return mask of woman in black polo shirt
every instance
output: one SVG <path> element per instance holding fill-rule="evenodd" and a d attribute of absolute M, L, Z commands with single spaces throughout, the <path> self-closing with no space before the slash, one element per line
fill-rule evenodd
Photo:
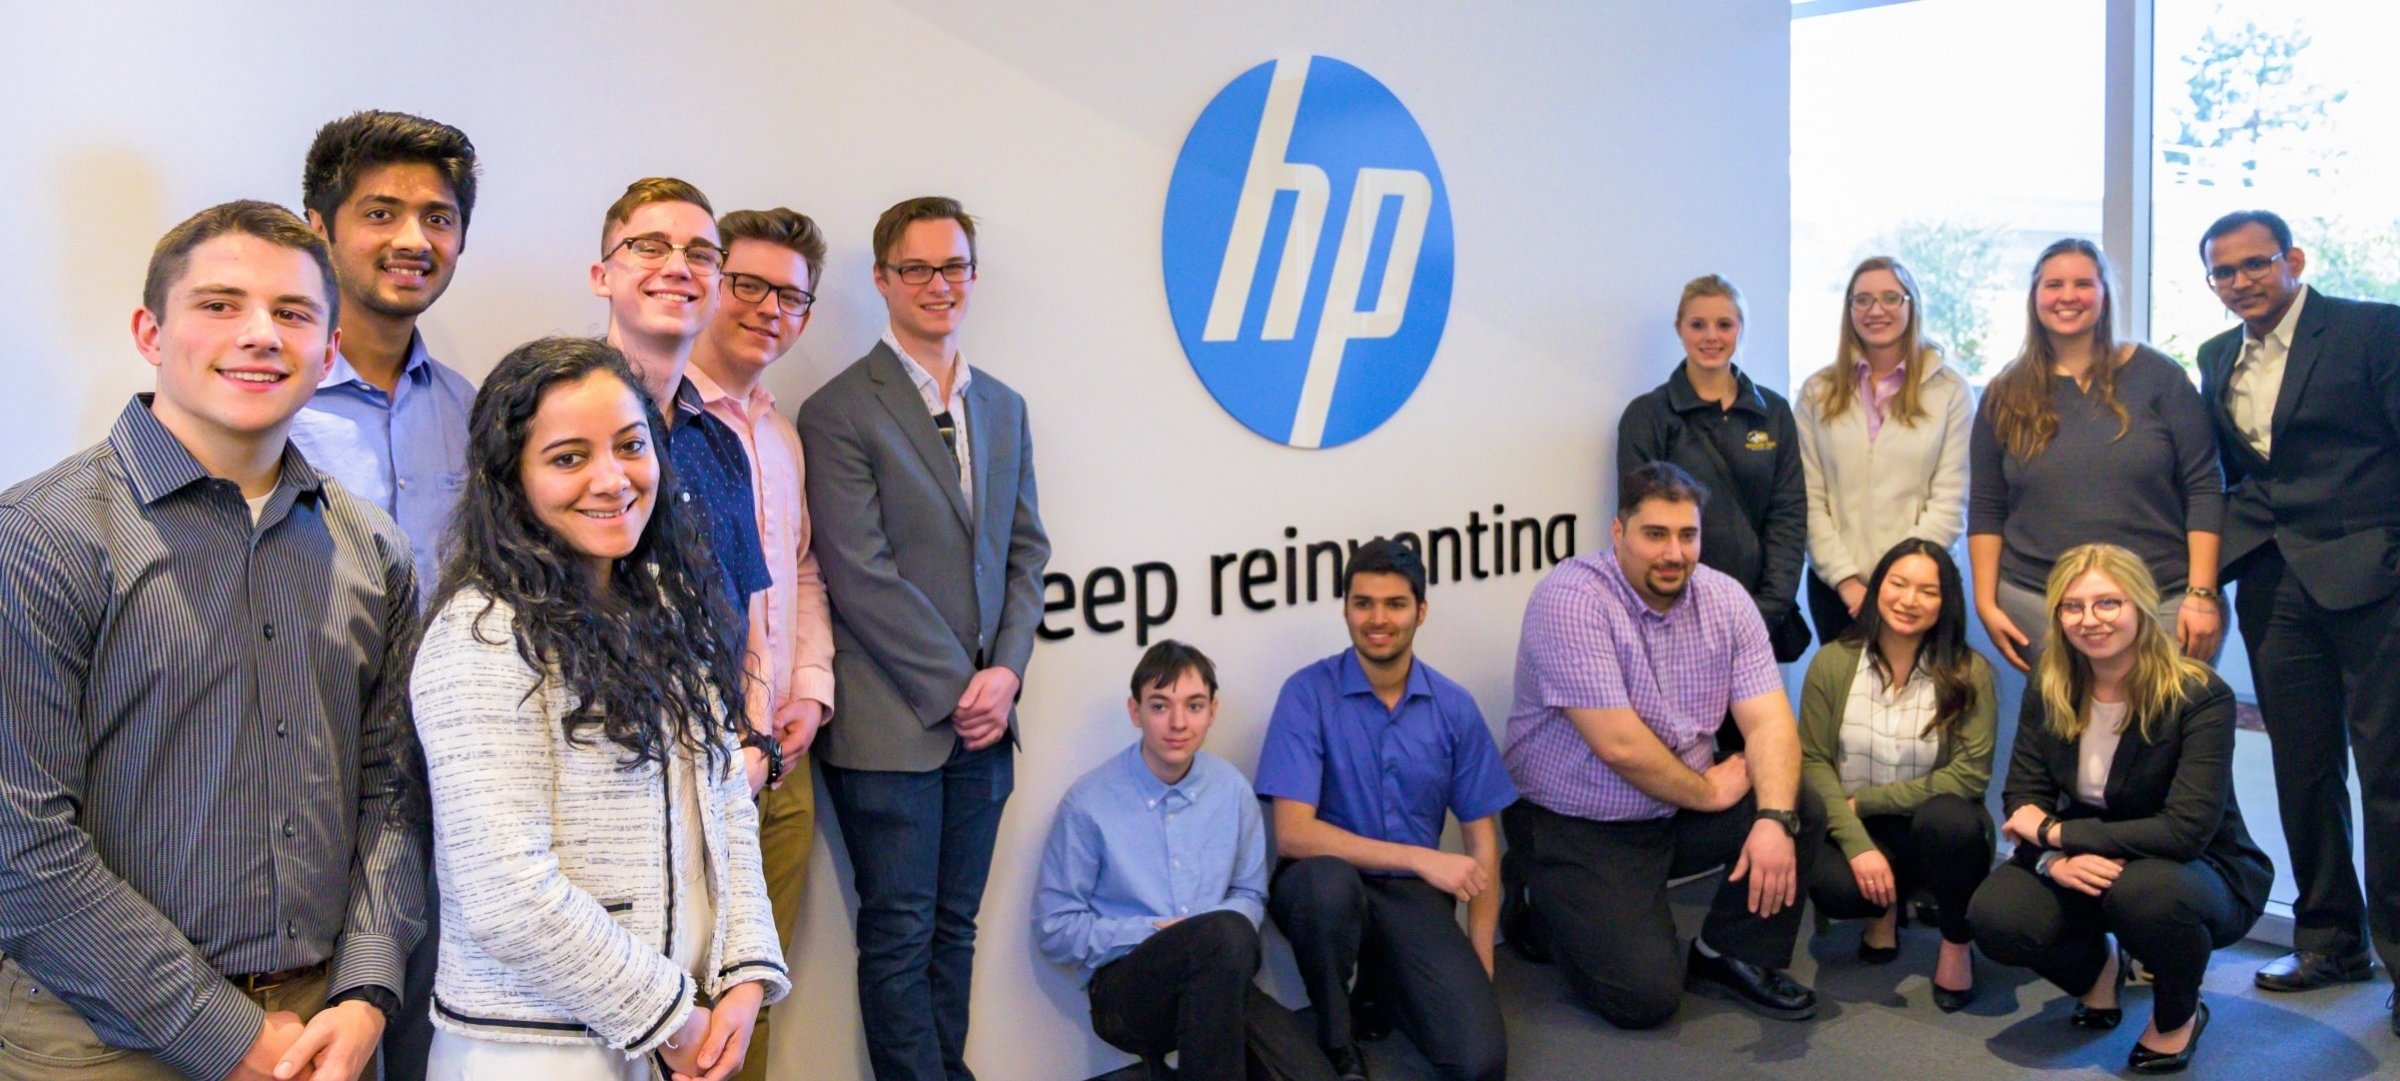
<path fill-rule="evenodd" d="M 1745 315 L 1740 293 L 1729 280 L 1712 273 L 1684 285 L 1675 324 L 1687 354 L 1661 386 L 1629 403 L 1620 421 L 1616 464 L 1620 478 L 1649 461 L 1671 461 L 1710 489 L 1702 517 L 1701 563 L 1735 578 L 1753 597 L 1772 639 L 1778 662 L 1797 660 L 1811 639 L 1796 602 L 1806 547 L 1806 492 L 1795 421 L 1787 401 L 1774 391 L 1754 384 L 1734 362 L 1742 336 Z"/>

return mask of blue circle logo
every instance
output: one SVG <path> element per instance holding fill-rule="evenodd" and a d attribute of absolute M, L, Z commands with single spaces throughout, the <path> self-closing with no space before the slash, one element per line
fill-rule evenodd
<path fill-rule="evenodd" d="M 1386 86 L 1359 68 L 1325 56 L 1266 62 L 1234 79 L 1202 110 L 1180 152 L 1167 195 L 1162 242 L 1165 289 L 1177 334 L 1199 378 L 1224 409 L 1256 434 L 1299 448 L 1333 447 L 1355 440 L 1382 425 L 1412 396 L 1434 358 L 1447 318 L 1453 283 L 1453 232 L 1446 189 L 1430 146 L 1412 115 Z"/>

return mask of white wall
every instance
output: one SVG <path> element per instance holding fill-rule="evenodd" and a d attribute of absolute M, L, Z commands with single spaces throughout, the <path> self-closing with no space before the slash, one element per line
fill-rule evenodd
<path fill-rule="evenodd" d="M 1581 515 L 1580 546 L 1596 542 L 1615 416 L 1678 356 L 1669 324 L 1678 285 L 1703 271 L 1730 274 L 1751 298 L 1749 371 L 1781 383 L 1787 287 L 1788 5 L 1782 0 L 1485 5 L 1437 3 L 988 4 L 852 0 L 767 8 L 612 3 L 48 5 L 10 12 L 0 65 L 10 150 L 0 161 L 0 291 L 27 313 L 1 342 L 0 483 L 12 483 L 100 436 L 129 393 L 149 385 L 126 334 L 148 248 L 167 227 L 201 206 L 244 195 L 295 203 L 301 155 L 316 124 L 357 107 L 411 110 L 464 127 L 483 153 L 485 184 L 455 286 L 423 324 L 435 354 L 478 376 L 510 345 L 543 333 L 596 331 L 602 310 L 584 286 L 604 207 L 630 178 L 662 172 L 694 180 L 723 208 L 788 204 L 820 217 L 835 245 L 815 324 L 770 382 L 789 407 L 866 348 L 882 322 L 867 274 L 872 216 L 898 198 L 935 191 L 960 197 L 986 223 L 967 353 L 1030 399 L 1056 571 L 1166 559 L 1182 572 L 1182 612 L 1165 630 L 1213 652 L 1229 684 L 1214 750 L 1250 767 L 1275 688 L 1293 667 L 1344 644 L 1333 605 L 1209 617 L 1204 582 L 1208 553 L 1280 545 L 1286 525 L 1313 541 L 1462 523 L 1467 511 Z M 1197 111 L 1236 73 L 1291 51 L 1334 55 L 1375 74 L 1413 110 L 1442 164 L 1456 222 L 1457 285 L 1442 351 L 1413 400 L 1382 430 L 1333 451 L 1297 451 L 1254 437 L 1217 408 L 1181 357 L 1159 284 L 1159 214 L 1174 157 Z M 986 906 L 971 1061 L 990 1079 L 1082 1078 L 1124 1060 L 1092 1039 L 1076 982 L 1032 953 L 1026 924 L 1036 851 L 1064 786 L 1129 740 L 1118 689 L 1138 652 L 1130 634 L 1081 633 L 1036 653 L 1024 702 L 1025 747 Z M 779 1057 L 795 1079 L 863 1076 L 852 986 L 846 878 L 821 847 Z M 1528 574 L 1436 587 L 1423 654 L 1474 691 L 1498 726 Z"/>

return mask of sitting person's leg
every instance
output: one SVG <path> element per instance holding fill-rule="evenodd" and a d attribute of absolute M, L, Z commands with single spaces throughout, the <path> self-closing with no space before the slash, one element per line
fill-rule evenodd
<path fill-rule="evenodd" d="M 1367 915 L 1367 902 L 1359 871 L 1349 863 L 1331 855 L 1291 861 L 1277 871 L 1270 884 L 1268 907 L 1272 918 L 1291 944 L 1295 963 L 1314 1008 L 1318 1045 L 1330 1053 L 1353 1045 L 1349 988 L 1358 963 L 1361 938 Z"/>
<path fill-rule="evenodd" d="M 2204 863 L 2151 859 L 2131 860 L 2101 900 L 2107 926 L 2150 974 L 2154 993 L 2153 1024 L 2160 1033 L 2180 1028 L 2191 1019 L 2198 1003 L 2201 985 L 2212 950 L 2237 940 L 2248 931 L 2246 916 L 2222 875 Z"/>
<path fill-rule="evenodd" d="M 1973 937 L 1966 915 L 1975 892 L 1990 873 L 1995 848 L 1990 817 L 1981 805 L 1946 793 L 1929 799 L 1910 816 L 1906 859 L 1902 881 L 1903 897 L 1919 883 L 1931 893 L 1940 911 L 1940 929 L 1945 942 L 1966 943 Z"/>
<path fill-rule="evenodd" d="M 1728 810 L 1710 813 L 1683 811 L 1674 817 L 1674 850 L 1669 877 L 1701 873 L 1722 864 L 1729 871 L 1715 894 L 1695 946 L 1695 954 L 1711 963 L 1691 977 L 1703 988 L 1721 987 L 1747 1008 L 1778 1019 L 1801 1020 L 1814 1015 L 1816 1004 L 1813 992 L 1784 975 L 1797 943 L 1804 907 L 1798 889 L 1787 897 L 1772 897 L 1755 912 L 1752 907 L 1753 869 L 1738 880 L 1732 875 L 1753 835 L 1761 827 L 1754 796 L 1746 796 Z M 1809 883 L 1826 836 L 1825 808 L 1814 791 L 1804 786 L 1798 790 L 1795 810 L 1802 824 L 1797 838 L 1789 838 L 1797 883 Z"/>
<path fill-rule="evenodd" d="M 1506 1034 L 1493 984 L 1465 931 L 1457 923 L 1455 898 L 1416 877 L 1379 877 L 1368 878 L 1369 935 L 1389 960 L 1387 990 L 1396 1007 L 1399 1026 L 1446 1081 L 1497 1081 L 1506 1074 Z"/>
<path fill-rule="evenodd" d="M 1130 953 L 1096 970 L 1089 987 L 1095 1035 L 1112 1045 L 1136 1055 L 1153 1056 L 1171 1049 L 1179 1052 L 1178 1076 L 1193 1081 L 1242 1081 L 1245 1075 L 1246 1007 L 1260 955 L 1256 930 L 1241 913 L 1219 910 L 1179 921 L 1158 932 Z"/>
<path fill-rule="evenodd" d="M 1513 854 L 1520 855 L 1535 931 L 1559 964 L 1571 991 L 1581 1003 L 1619 1027 L 1640 1029 L 1661 1025 L 1675 1013 L 1682 996 L 1683 965 L 1666 889 L 1672 850 L 1671 819 L 1606 823 L 1560 815 L 1522 799 L 1502 814 Z"/>
<path fill-rule="evenodd" d="M 2002 963 L 2029 968 L 2072 995 L 2088 995 L 2109 966 L 2110 954 L 2099 900 L 2048 881 L 2012 862 L 1993 870 L 1970 900 L 1967 916 L 1973 940 L 1991 958 Z"/>

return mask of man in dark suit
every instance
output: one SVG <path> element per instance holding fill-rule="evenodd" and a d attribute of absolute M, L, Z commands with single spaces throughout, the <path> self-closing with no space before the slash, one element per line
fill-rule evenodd
<path fill-rule="evenodd" d="M 976 278 L 973 220 L 951 198 L 923 197 L 896 204 L 876 224 L 874 281 L 887 306 L 890 326 L 877 346 L 808 399 L 796 418 L 808 464 L 805 492 L 832 615 L 838 711 L 814 745 L 856 881 L 859 997 L 872 1066 L 879 1081 L 968 1081 L 964 1061 L 976 920 L 1004 802 L 1013 788 L 1014 706 L 1042 612 L 1041 579 L 1050 550 L 1038 514 L 1029 428 L 1023 398 L 985 371 L 967 367 L 957 337 Z"/>
<path fill-rule="evenodd" d="M 2388 969 L 2400 961 L 2400 565 L 2400 307 L 2330 297 L 2300 285 L 2307 260 L 2281 217 L 2261 210 L 2227 214 L 2206 230 L 2199 249 L 2217 295 L 2244 324 L 2207 341 L 2198 353 L 2230 488 L 2222 551 L 2272 745 L 2281 819 L 2298 888 L 2294 953 L 2262 967 L 2256 983 L 2267 990 L 2294 991 L 2372 976 L 2364 929 Z M 2365 894 L 2352 865 L 2346 748 L 2356 755 L 2365 799 Z"/>

